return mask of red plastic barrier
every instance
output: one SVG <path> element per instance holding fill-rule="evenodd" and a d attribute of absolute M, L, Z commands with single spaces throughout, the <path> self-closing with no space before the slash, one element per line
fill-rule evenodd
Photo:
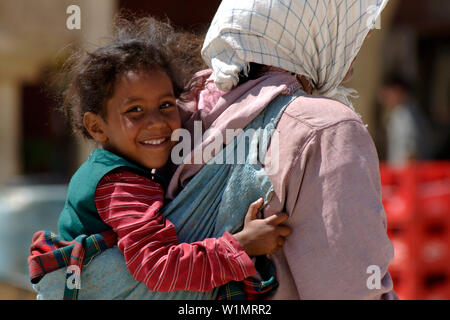
<path fill-rule="evenodd" d="M 383 203 L 387 218 L 388 234 L 394 245 L 395 256 L 389 268 L 391 274 L 394 280 L 394 288 L 400 299 L 450 299 L 450 162 L 423 162 L 410 164 L 402 168 L 392 168 L 385 164 L 380 165 L 382 187 Z"/>

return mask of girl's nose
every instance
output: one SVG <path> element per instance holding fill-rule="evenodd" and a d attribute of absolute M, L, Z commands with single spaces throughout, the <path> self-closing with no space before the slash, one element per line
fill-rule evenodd
<path fill-rule="evenodd" d="M 164 117 L 163 118 L 159 112 L 149 112 L 146 117 L 145 124 L 146 128 L 164 127 L 166 126 L 166 123 Z"/>

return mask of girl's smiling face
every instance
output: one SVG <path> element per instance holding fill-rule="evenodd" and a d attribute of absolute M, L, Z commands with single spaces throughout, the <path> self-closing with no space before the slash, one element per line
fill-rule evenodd
<path fill-rule="evenodd" d="M 177 142 L 171 141 L 172 132 L 181 127 L 181 123 L 171 80 L 167 74 L 161 68 L 150 71 L 127 71 L 117 80 L 112 97 L 106 103 L 106 115 L 102 119 L 100 115 L 87 112 L 84 117 L 84 125 L 94 139 L 102 144 L 104 148 L 148 168 L 160 168 L 168 161 L 172 147 Z"/>

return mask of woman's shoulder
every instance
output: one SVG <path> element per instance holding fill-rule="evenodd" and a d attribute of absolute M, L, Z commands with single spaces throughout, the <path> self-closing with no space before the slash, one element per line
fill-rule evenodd
<path fill-rule="evenodd" d="M 312 128 L 319 129 L 335 125 L 342 122 L 351 121 L 355 121 L 363 125 L 361 118 L 352 108 L 338 101 L 330 99 L 325 97 L 309 95 L 301 96 L 296 99 L 286 108 L 285 113 L 295 120 L 299 121 Z"/>

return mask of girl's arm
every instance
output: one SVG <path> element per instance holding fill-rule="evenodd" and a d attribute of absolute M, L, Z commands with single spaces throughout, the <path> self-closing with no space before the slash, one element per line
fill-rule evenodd
<path fill-rule="evenodd" d="M 127 266 L 135 279 L 146 284 L 150 290 L 163 292 L 180 290 L 201 291 L 207 291 L 233 280 L 240 281 L 256 273 L 253 263 L 240 244 L 229 232 L 217 239 L 213 238 L 191 243 L 179 243 L 174 225 L 159 213 L 164 201 L 164 191 L 162 187 L 153 181 L 120 168 L 105 176 L 98 184 L 95 195 L 95 203 L 100 216 L 104 222 L 108 224 L 118 236 L 118 247 L 124 255 Z"/>

